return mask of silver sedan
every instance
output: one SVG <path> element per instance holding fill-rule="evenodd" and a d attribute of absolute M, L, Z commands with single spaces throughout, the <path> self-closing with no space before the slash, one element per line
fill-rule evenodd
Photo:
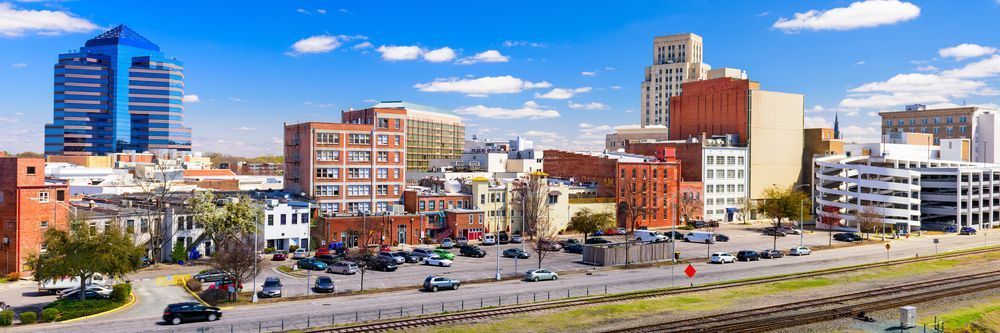
<path fill-rule="evenodd" d="M 537 282 L 541 280 L 558 280 L 558 274 L 547 269 L 535 269 L 525 272 L 525 281 L 532 281 Z"/>

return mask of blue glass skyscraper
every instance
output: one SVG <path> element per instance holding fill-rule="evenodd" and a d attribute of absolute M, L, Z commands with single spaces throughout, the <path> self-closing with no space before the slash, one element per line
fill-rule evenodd
<path fill-rule="evenodd" d="M 47 155 L 100 155 L 128 150 L 155 152 L 165 150 L 191 151 L 191 129 L 182 125 L 183 111 L 183 67 L 181 61 L 165 57 L 158 46 L 124 25 L 120 25 L 86 42 L 85 46 L 76 52 L 61 54 L 55 67 L 54 102 L 53 123 L 45 125 L 45 151 Z"/>

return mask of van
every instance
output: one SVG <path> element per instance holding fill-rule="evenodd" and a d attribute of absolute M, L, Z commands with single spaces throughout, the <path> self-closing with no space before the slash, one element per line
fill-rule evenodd
<path fill-rule="evenodd" d="M 707 244 L 715 242 L 714 238 L 714 234 L 710 232 L 694 231 L 684 236 L 684 241 L 688 242 L 703 243 Z"/>
<path fill-rule="evenodd" d="M 634 234 L 635 240 L 639 242 L 659 242 L 666 241 L 669 239 L 665 236 L 649 230 L 635 230 L 633 234 Z"/>
<path fill-rule="evenodd" d="M 60 291 L 80 286 L 80 281 L 78 277 L 67 276 L 56 279 L 51 279 L 38 282 L 38 291 L 51 294 L 55 294 Z M 89 286 L 89 284 L 100 285 L 106 285 L 108 284 L 102 274 L 95 274 L 86 281 Z"/>
<path fill-rule="evenodd" d="M 481 243 L 483 245 L 495 245 L 496 243 L 496 239 L 494 235 L 492 234 L 485 234 Z"/>

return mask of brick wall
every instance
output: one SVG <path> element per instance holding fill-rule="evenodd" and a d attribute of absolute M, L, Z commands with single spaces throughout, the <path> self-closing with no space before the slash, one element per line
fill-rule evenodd
<path fill-rule="evenodd" d="M 645 212 L 636 219 L 636 227 L 643 226 L 652 228 L 667 227 L 674 225 L 677 219 L 677 207 L 680 189 L 680 179 L 681 167 L 679 162 L 652 162 L 638 163 L 624 162 L 618 164 L 616 174 L 618 181 L 618 189 L 617 204 L 621 206 L 622 203 L 635 204 L 645 208 Z M 618 214 L 619 226 L 628 227 L 625 214 Z M 627 194 L 632 191 L 625 191 L 623 187 L 634 186 L 638 189 L 637 195 Z"/>
<path fill-rule="evenodd" d="M 573 178 L 578 182 L 594 182 L 598 184 L 597 189 L 597 195 L 603 197 L 613 197 L 615 194 L 615 173 L 618 160 L 555 150 L 544 150 L 543 168 L 550 177 L 557 178 Z"/>
<path fill-rule="evenodd" d="M 757 82 L 727 78 L 714 79 L 684 83 L 682 95 L 671 97 L 670 102 L 670 127 L 669 134 L 671 140 L 682 140 L 692 137 L 698 137 L 704 132 L 709 136 L 735 133 L 739 135 L 739 144 L 746 144 L 749 137 L 749 128 L 748 97 L 749 90 L 758 86 Z"/>
<path fill-rule="evenodd" d="M 46 184 L 44 180 L 44 159 L 34 158 L 0 157 L 0 224 L 0 268 L 4 273 L 25 271 L 23 264 L 28 257 L 39 253 L 42 248 L 44 232 L 49 228 L 67 228 L 69 223 L 68 204 L 68 186 L 60 184 Z M 47 193 L 47 202 L 44 201 L 41 193 Z"/>

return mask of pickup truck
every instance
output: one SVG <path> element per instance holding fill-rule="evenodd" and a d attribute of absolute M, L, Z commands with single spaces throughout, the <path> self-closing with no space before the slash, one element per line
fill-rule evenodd
<path fill-rule="evenodd" d="M 62 290 L 68 289 L 80 286 L 80 281 L 78 277 L 72 277 L 68 276 L 58 279 L 52 279 L 38 282 L 38 291 L 54 294 Z M 104 277 L 100 274 L 96 274 L 86 281 L 87 284 L 107 285 Z"/>

